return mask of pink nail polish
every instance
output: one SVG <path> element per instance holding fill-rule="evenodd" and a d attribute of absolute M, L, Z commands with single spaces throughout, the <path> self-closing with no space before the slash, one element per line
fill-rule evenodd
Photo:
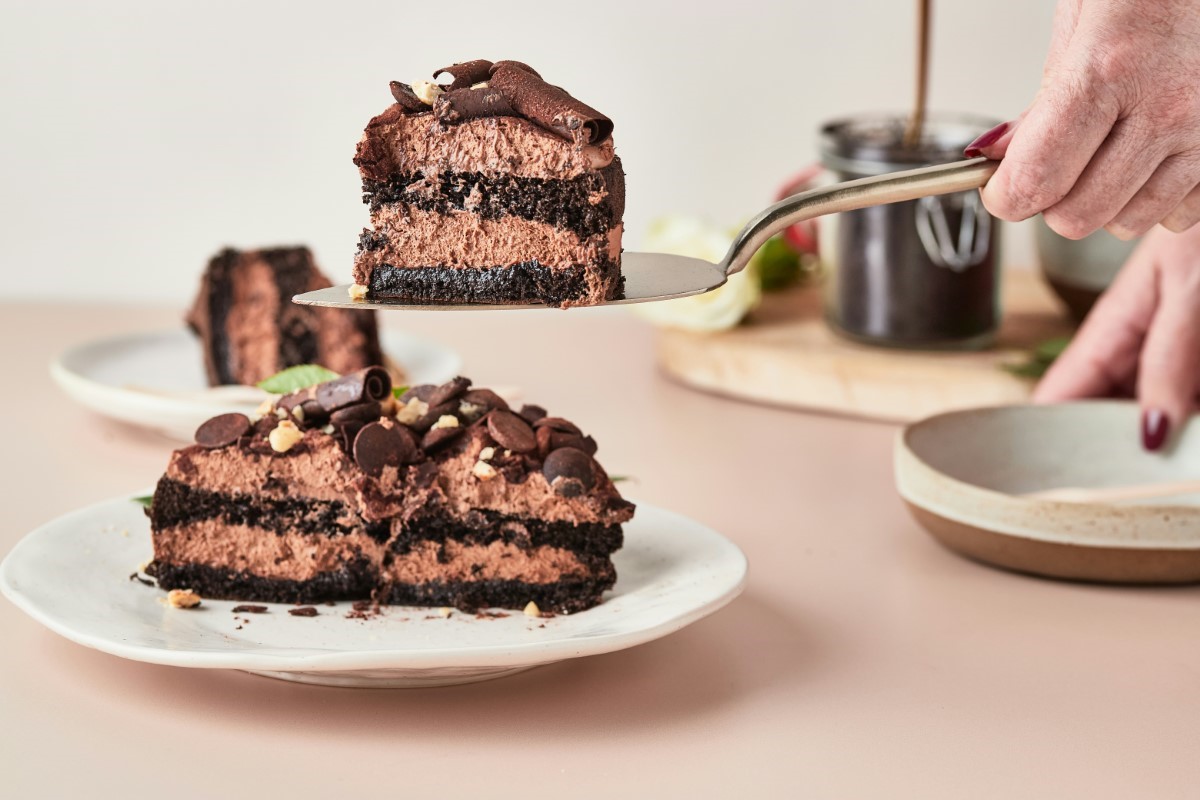
<path fill-rule="evenodd" d="M 964 155 L 969 158 L 975 157 L 983 155 L 982 149 L 997 142 L 1010 129 L 1011 122 L 1004 122 L 994 127 L 982 134 L 967 146 L 964 151 Z"/>
<path fill-rule="evenodd" d="M 1167 440 L 1170 428 L 1170 420 L 1162 411 L 1155 409 L 1147 409 L 1142 415 L 1142 440 L 1144 449 L 1151 452 L 1159 451 Z"/>

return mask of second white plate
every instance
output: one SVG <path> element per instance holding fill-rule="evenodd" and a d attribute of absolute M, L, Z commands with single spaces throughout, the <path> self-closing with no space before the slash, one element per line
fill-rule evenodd
<path fill-rule="evenodd" d="M 196 428 L 211 416 L 232 411 L 250 413 L 269 395 L 251 386 L 208 387 L 200 344 L 194 335 L 183 328 L 96 340 L 69 349 L 51 364 L 51 374 L 60 387 L 78 403 L 101 415 L 160 432 L 177 440 L 190 441 Z M 411 384 L 442 383 L 458 374 L 463 364 L 458 353 L 445 345 L 401 332 L 382 331 L 381 344 L 385 354 L 403 367 Z"/>

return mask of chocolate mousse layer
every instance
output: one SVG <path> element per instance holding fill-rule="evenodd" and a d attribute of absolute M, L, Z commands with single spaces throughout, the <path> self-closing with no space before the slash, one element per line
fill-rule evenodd
<path fill-rule="evenodd" d="M 285 247 L 253 251 L 223 250 L 211 260 L 201 280 L 201 287 L 186 320 L 201 341 L 210 385 L 241 384 L 250 386 L 289 366 L 316 362 L 340 374 L 383 362 L 373 313 L 295 305 L 291 300 L 293 295 L 331 286 L 330 280 L 319 271 L 307 247 Z"/>
<path fill-rule="evenodd" d="M 620 270 L 622 224 L 625 200 L 624 173 L 611 143 L 612 124 L 606 117 L 544 80 L 526 64 L 477 60 L 436 71 L 435 75 L 456 76 L 444 89 L 425 82 L 390 85 L 396 103 L 369 123 L 358 145 L 355 161 L 361 173 L 364 201 L 371 210 L 371 227 L 363 232 L 354 266 L 354 282 L 371 298 L 396 298 L 419 303 L 544 303 L 563 307 L 595 304 L 624 296 Z"/>
<path fill-rule="evenodd" d="M 300 602 L 371 598 L 392 603 L 523 608 L 531 600 L 544 610 L 579 611 L 596 603 L 617 578 L 610 556 L 623 544 L 622 524 L 634 513 L 595 458 L 596 443 L 572 423 L 531 406 L 515 411 L 499 396 L 460 377 L 442 386 L 416 386 L 395 398 L 387 372 L 374 367 L 281 398 L 256 421 L 233 413 L 214 418 L 197 430 L 197 443 L 174 452 L 150 508 L 155 555 L 150 571 L 164 589 L 189 588 L 205 596 L 246 600 Z"/>

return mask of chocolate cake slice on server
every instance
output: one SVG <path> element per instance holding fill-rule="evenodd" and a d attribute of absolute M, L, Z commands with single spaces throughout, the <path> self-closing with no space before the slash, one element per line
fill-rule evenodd
<path fill-rule="evenodd" d="M 200 290 L 187 316 L 187 323 L 200 339 L 204 353 L 205 368 L 210 385 L 252 385 L 290 366 L 315 363 L 341 374 L 384 363 L 374 312 L 301 306 L 291 302 L 294 295 L 331 286 L 329 279 L 318 269 L 308 248 L 297 246 L 244 251 L 226 248 L 211 259 L 202 277 Z M 388 367 L 396 374 L 400 368 L 389 363 Z"/>
<path fill-rule="evenodd" d="M 163 589 L 191 589 L 203 596 L 254 601 L 305 602 L 373 598 L 382 603 L 437 606 L 523 608 L 532 601 L 543 611 L 574 612 L 595 605 L 617 577 L 610 556 L 623 544 L 622 526 L 634 513 L 595 458 L 596 443 L 571 422 L 529 405 L 515 413 L 501 397 L 460 377 L 442 386 L 417 386 L 394 399 L 387 371 L 372 368 L 283 397 L 257 419 L 226 413 L 199 427 L 194 444 L 174 452 L 150 506 L 155 558 L 148 570 Z"/>
<path fill-rule="evenodd" d="M 438 70 L 432 77 L 452 79 L 444 86 L 426 81 L 390 84 L 395 103 L 369 123 L 358 145 L 355 162 L 361 172 L 364 200 L 370 207 L 371 227 L 362 232 L 355 262 L 353 296 L 371 299 L 394 298 L 417 303 L 543 303 L 562 307 L 596 304 L 623 296 L 620 262 L 625 176 L 613 149 L 611 120 L 518 62 L 475 60 Z"/>

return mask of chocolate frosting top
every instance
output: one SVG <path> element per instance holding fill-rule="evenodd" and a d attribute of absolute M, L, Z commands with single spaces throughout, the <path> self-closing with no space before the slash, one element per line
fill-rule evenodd
<path fill-rule="evenodd" d="M 393 114 L 421 113 L 431 109 L 439 123 L 451 125 L 482 117 L 515 116 L 524 118 L 576 145 L 595 145 L 607 141 L 612 136 L 613 124 L 608 117 L 572 96 L 561 88 L 548 83 L 534 70 L 521 62 L 509 60 L 494 62 L 478 59 L 441 68 L 432 74 L 435 79 L 445 74 L 453 79 L 429 105 L 422 101 L 409 85 L 393 81 L 390 85 L 396 104 Z"/>

